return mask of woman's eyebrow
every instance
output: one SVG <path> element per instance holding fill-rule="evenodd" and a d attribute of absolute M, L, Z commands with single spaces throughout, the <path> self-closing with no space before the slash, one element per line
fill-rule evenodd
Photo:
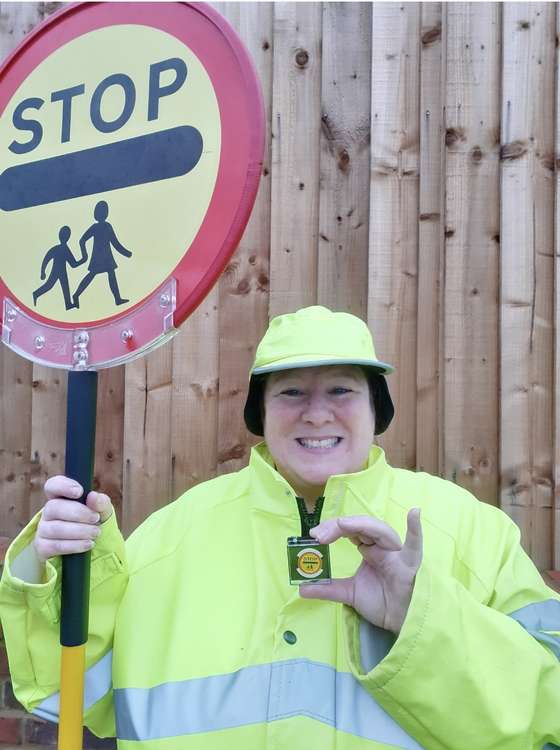
<path fill-rule="evenodd" d="M 359 373 L 352 371 L 345 371 L 342 370 L 338 371 L 334 371 L 329 375 L 337 379 L 344 378 L 348 378 L 354 381 L 359 383 L 366 379 Z"/>

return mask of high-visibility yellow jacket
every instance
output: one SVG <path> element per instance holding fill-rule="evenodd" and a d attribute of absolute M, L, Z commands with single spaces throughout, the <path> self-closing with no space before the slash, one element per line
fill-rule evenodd
<path fill-rule="evenodd" d="M 113 518 L 105 523 L 92 557 L 90 636 L 87 648 L 86 722 L 98 735 L 117 735 L 121 750 L 310 750 L 362 750 L 377 748 L 442 750 L 541 750 L 560 741 L 560 599 L 546 586 L 519 544 L 519 530 L 502 512 L 473 498 L 469 493 L 438 477 L 389 468 L 381 449 L 373 447 L 367 469 L 356 474 L 333 476 L 327 484 L 322 518 L 369 513 L 389 523 L 404 539 L 407 510 L 421 506 L 425 549 L 408 614 L 399 638 L 363 622 L 351 608 L 328 602 L 300 599 L 297 588 L 288 584 L 286 537 L 300 534 L 300 522 L 293 490 L 273 467 L 265 445 L 259 445 L 245 470 L 203 483 L 152 516 L 124 544 Z M 57 633 L 59 577 L 58 561 L 48 564 L 45 583 L 27 584 L 13 574 L 34 534 L 36 520 L 24 530 L 9 550 L 0 591 L 1 612 L 16 696 L 31 712 L 56 720 L 58 705 L 59 646 Z M 352 575 L 360 562 L 359 553 L 348 540 L 338 540 L 330 552 L 335 577 Z"/>

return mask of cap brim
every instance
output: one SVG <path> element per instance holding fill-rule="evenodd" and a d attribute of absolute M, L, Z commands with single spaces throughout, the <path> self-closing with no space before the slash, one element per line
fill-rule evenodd
<path fill-rule="evenodd" d="M 307 359 L 298 360 L 297 358 L 291 358 L 288 360 L 275 362 L 273 365 L 266 365 L 254 368 L 251 372 L 251 375 L 258 375 L 291 369 L 333 365 L 355 365 L 370 368 L 380 374 L 389 374 L 394 371 L 394 367 L 387 363 L 378 360 L 358 359 L 324 358 L 318 357 L 311 360 Z"/>

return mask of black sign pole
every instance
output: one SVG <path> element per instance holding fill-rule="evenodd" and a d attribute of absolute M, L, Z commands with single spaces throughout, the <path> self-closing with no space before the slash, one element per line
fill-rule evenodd
<path fill-rule="evenodd" d="M 78 750 L 82 747 L 83 727 L 83 704 L 86 642 L 88 638 L 90 564 L 91 552 L 62 556 L 61 612 L 60 639 L 62 650 L 60 698 L 60 717 L 58 743 L 59 750 Z M 97 371 L 69 371 L 68 380 L 65 469 L 65 474 L 79 483 L 83 489 L 83 494 L 77 501 L 84 503 L 92 485 L 96 426 Z"/>

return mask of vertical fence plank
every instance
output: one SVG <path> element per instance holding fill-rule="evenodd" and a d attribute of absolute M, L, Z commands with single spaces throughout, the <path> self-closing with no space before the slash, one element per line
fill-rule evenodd
<path fill-rule="evenodd" d="M 123 450 L 124 460 L 122 521 L 124 532 L 129 533 L 153 511 L 167 503 L 171 496 L 172 454 L 171 448 L 172 400 L 172 368 L 173 348 L 168 344 L 145 356 L 126 365 L 125 375 L 124 441 Z"/>
<path fill-rule="evenodd" d="M 120 522 L 122 516 L 123 449 L 124 407 L 125 391 L 124 387 L 125 375 L 125 366 L 119 366 L 100 371 L 98 377 L 97 416 L 96 429 L 96 442 L 93 487 L 110 495 Z"/>
<path fill-rule="evenodd" d="M 243 409 L 247 392 L 248 374 L 253 361 L 255 348 L 267 325 L 268 308 L 270 239 L 270 124 L 272 97 L 272 3 L 221 3 L 219 9 L 238 31 L 254 62 L 260 78 L 264 99 L 267 134 L 261 182 L 252 215 L 241 241 L 219 283 L 219 384 L 218 437 L 218 473 L 238 470 L 247 463 L 250 446 L 256 441 L 245 428 L 243 420 Z"/>
<path fill-rule="evenodd" d="M 501 325 L 501 462 L 501 505 L 521 527 L 524 546 L 539 568 L 550 567 L 552 547 L 552 486 L 553 340 L 552 319 L 553 297 L 553 227 L 554 111 L 555 8 L 549 3 L 509 3 L 504 5 L 504 64 L 502 94 L 502 164 L 501 187 L 502 202 Z"/>
<path fill-rule="evenodd" d="M 315 303 L 317 294 L 317 259 L 320 116 L 321 60 L 321 3 L 275 3 L 273 24 L 274 36 L 272 137 L 272 181 L 270 291 L 269 311 L 272 316 Z"/>
<path fill-rule="evenodd" d="M 172 485 L 169 499 L 176 497 L 187 489 L 216 474 L 217 454 L 218 388 L 218 322 L 218 291 L 216 286 L 182 326 L 180 332 L 173 341 L 173 381 L 171 431 L 172 469 Z"/>
<path fill-rule="evenodd" d="M 499 215 L 500 29 L 500 6 L 495 3 L 486 3 L 479 8 L 468 2 L 447 4 L 446 164 L 444 333 L 444 474 L 490 503 L 498 503 L 498 364 Z"/>
<path fill-rule="evenodd" d="M 369 148 L 371 81 L 371 3 L 323 3 L 322 103 L 321 122 L 320 189 L 318 264 L 318 302 L 334 309 L 350 312 L 365 319 L 367 312 L 367 286 L 369 211 Z"/>
<path fill-rule="evenodd" d="M 370 205 L 370 246 L 368 292 L 368 320 L 375 337 L 377 354 L 384 360 L 398 365 L 397 371 L 390 376 L 390 386 L 397 413 L 387 435 L 380 440 L 394 465 L 412 468 L 416 465 L 416 343 L 417 297 L 419 123 L 419 64 L 420 6 L 417 2 L 404 4 L 388 2 L 373 4 L 372 24 L 371 180 Z"/>
<path fill-rule="evenodd" d="M 64 371 L 38 365 L 33 365 L 32 394 L 31 445 L 31 480 L 29 501 L 31 515 L 39 510 L 44 504 L 43 484 L 49 476 L 64 473 L 66 432 L 66 399 L 68 374 Z"/>
<path fill-rule="evenodd" d="M 553 550 L 552 561 L 554 570 L 560 570 L 560 183 L 559 172 L 560 162 L 557 155 L 556 160 L 555 183 L 555 216 L 554 235 L 555 239 L 554 264 L 554 339 L 554 457 L 554 489 Z M 560 58 L 557 50 L 555 62 L 556 82 L 555 140 L 555 151 L 556 155 L 560 154 L 560 81 L 559 68 Z M 560 4 L 556 4 L 556 31 L 557 39 L 560 32 Z"/>
<path fill-rule="evenodd" d="M 442 418 L 441 371 L 443 244 L 443 120 L 443 101 L 444 71 L 442 63 L 442 2 L 422 3 L 420 69 L 420 173 L 419 196 L 418 283 L 418 307 L 416 469 L 436 474 L 441 472 L 441 428 Z"/>
<path fill-rule="evenodd" d="M 53 9 L 43 7 L 55 5 L 54 3 L 33 2 L 13 3 L 2 3 L 0 11 L 0 62 L 20 43 L 24 36 L 42 21 Z"/>
<path fill-rule="evenodd" d="M 23 527 L 30 516 L 29 494 L 30 484 L 31 419 L 32 413 L 32 398 L 31 391 L 32 365 L 0 343 L 0 491 L 2 500 L 0 504 L 0 536 L 14 537 Z"/>

